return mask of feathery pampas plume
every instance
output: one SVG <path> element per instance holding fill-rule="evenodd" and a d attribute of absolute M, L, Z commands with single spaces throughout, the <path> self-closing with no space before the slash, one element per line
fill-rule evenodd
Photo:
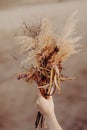
<path fill-rule="evenodd" d="M 80 36 L 76 37 L 75 38 L 76 31 L 76 27 L 77 19 L 74 17 L 76 17 L 76 13 L 74 13 L 68 20 L 66 25 L 61 36 L 57 38 L 54 33 L 53 28 L 49 20 L 50 19 L 45 18 L 41 20 L 42 21 L 38 24 L 35 24 L 31 26 L 29 26 L 24 23 L 24 35 L 15 37 L 20 48 L 20 55 L 24 55 L 25 54 L 26 56 L 22 62 L 21 61 L 20 66 L 24 66 L 26 64 L 28 65 L 28 69 L 27 72 L 18 75 L 18 79 L 20 79 L 22 78 L 27 82 L 34 80 L 36 82 L 39 89 L 42 95 L 46 98 L 47 98 L 54 93 L 56 88 L 58 88 L 58 93 L 60 93 L 61 87 L 61 81 L 67 80 L 69 79 L 73 79 L 75 78 L 70 78 L 66 76 L 64 77 L 62 73 L 62 62 L 63 62 L 73 54 L 77 53 L 79 50 L 77 48 L 81 46 L 78 43 L 81 38 Z M 36 124 L 36 128 L 38 125 L 39 124 Z"/>

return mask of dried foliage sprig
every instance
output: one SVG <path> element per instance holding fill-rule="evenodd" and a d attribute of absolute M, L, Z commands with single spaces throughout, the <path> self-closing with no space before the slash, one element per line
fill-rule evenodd
<path fill-rule="evenodd" d="M 62 71 L 62 62 L 64 62 L 69 57 L 73 54 L 77 53 L 79 51 L 78 48 L 79 46 L 80 48 L 80 44 L 78 44 L 78 42 L 81 38 L 80 36 L 76 37 L 75 36 L 76 30 L 76 26 L 77 20 L 75 19 L 76 15 L 76 13 L 75 13 L 69 18 L 61 36 L 57 38 L 54 33 L 53 28 L 49 20 L 50 19 L 45 18 L 39 23 L 41 24 L 30 26 L 26 25 L 26 23 L 24 23 L 25 28 L 25 32 L 28 34 L 25 33 L 25 35 L 16 37 L 17 42 L 20 48 L 20 55 L 25 54 L 26 54 L 26 58 L 19 64 L 22 66 L 26 64 L 30 66 L 28 66 L 28 70 L 26 73 L 20 74 L 18 75 L 18 79 L 23 79 L 27 82 L 32 81 L 34 80 L 37 84 L 39 89 L 40 89 L 41 94 L 46 98 L 47 98 L 55 92 L 56 88 L 58 89 L 58 93 L 60 93 L 61 89 L 61 83 L 62 81 L 75 79 L 76 78 L 72 77 L 63 76 Z M 36 128 L 37 126 L 39 124 L 36 124 Z"/>

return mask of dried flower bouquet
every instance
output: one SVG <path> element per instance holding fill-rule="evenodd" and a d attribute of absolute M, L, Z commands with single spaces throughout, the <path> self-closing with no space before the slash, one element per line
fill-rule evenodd
<path fill-rule="evenodd" d="M 28 25 L 24 23 L 24 35 L 15 37 L 20 48 L 20 55 L 26 54 L 26 58 L 20 63 L 20 66 L 24 68 L 25 64 L 29 65 L 27 71 L 24 73 L 18 74 L 18 79 L 24 79 L 26 82 L 31 83 L 28 81 L 33 81 L 33 80 L 37 83 L 37 87 L 45 98 L 49 98 L 50 95 L 53 95 L 57 87 L 58 91 L 59 94 L 61 90 L 61 83 L 62 81 L 75 79 L 76 78 L 72 77 L 63 76 L 62 71 L 62 63 L 69 57 L 73 54 L 77 53 L 79 51 L 78 48 L 81 45 L 77 44 L 81 37 L 80 36 L 76 37 L 74 36 L 76 32 L 76 26 L 77 20 L 75 19 L 76 15 L 76 13 L 74 13 L 69 19 L 64 29 L 62 35 L 57 38 L 54 32 L 51 24 L 49 20 L 50 19 L 45 18 L 41 20 L 40 24 L 31 26 L 28 26 Z M 43 121 L 39 122 L 41 117 L 43 120 L 43 117 L 40 112 L 38 115 L 36 121 L 36 129 L 40 123 L 41 125 Z"/>

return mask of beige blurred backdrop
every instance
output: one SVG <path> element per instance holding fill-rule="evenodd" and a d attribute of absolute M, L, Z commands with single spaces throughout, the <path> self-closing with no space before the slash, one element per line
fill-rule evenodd
<path fill-rule="evenodd" d="M 77 25 L 78 34 L 79 34 L 84 38 L 80 41 L 83 46 L 83 47 L 80 53 L 76 55 L 71 57 L 69 60 L 64 63 L 64 74 L 67 75 L 71 76 L 75 76 L 78 78 L 74 81 L 69 81 L 62 83 L 62 91 L 60 97 L 57 93 L 53 96 L 55 105 L 55 112 L 58 120 L 61 126 L 64 130 L 87 130 L 87 0 L 0 0 L 0 130 L 35 130 L 34 125 L 36 115 L 37 111 L 36 112 L 35 104 L 37 97 L 37 93 L 35 85 L 29 85 L 23 81 L 22 80 L 18 81 L 16 77 L 17 73 L 21 71 L 20 69 L 15 63 L 12 57 L 10 52 L 14 50 L 15 42 L 14 36 L 17 29 L 21 24 L 23 21 L 27 22 L 32 20 L 33 19 L 37 19 L 45 17 L 47 17 L 51 20 L 56 32 L 59 33 L 61 32 L 69 16 L 76 10 L 78 10 L 79 23 Z"/>

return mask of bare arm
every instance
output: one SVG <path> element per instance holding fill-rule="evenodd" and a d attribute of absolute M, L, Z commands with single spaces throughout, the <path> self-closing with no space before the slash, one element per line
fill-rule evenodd
<path fill-rule="evenodd" d="M 39 97 L 37 101 L 37 107 L 39 111 L 43 114 L 46 122 L 49 130 L 62 130 L 62 129 L 57 121 L 54 111 L 54 105 L 52 97 L 49 97 L 49 99 L 45 99 L 44 96 L 43 98 L 39 92 Z"/>

